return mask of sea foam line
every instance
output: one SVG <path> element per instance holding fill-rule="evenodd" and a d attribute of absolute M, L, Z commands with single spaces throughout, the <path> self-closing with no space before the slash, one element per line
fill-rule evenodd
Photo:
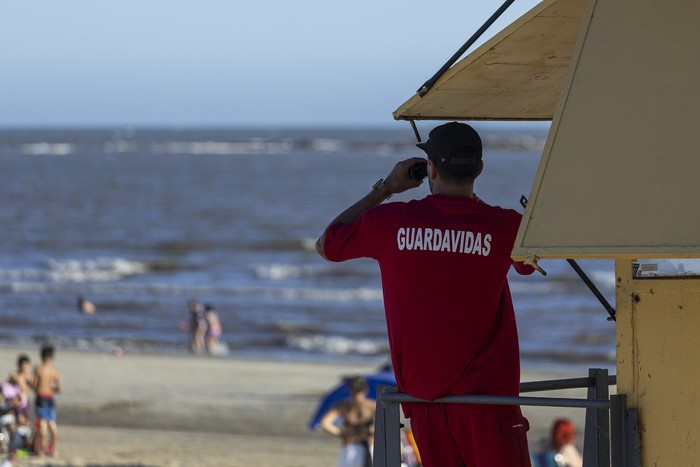
<path fill-rule="evenodd" d="M 326 265 L 294 265 L 282 263 L 272 263 L 274 264 L 262 265 L 255 267 L 255 273 L 257 277 L 264 279 L 280 280 L 284 279 L 315 276 L 329 269 Z"/>
<path fill-rule="evenodd" d="M 49 281 L 58 283 L 75 282 L 100 282 L 113 281 L 132 276 L 147 273 L 149 269 L 148 263 L 121 258 L 97 258 L 84 260 L 66 259 L 59 260 L 49 259 L 46 263 L 46 269 L 27 268 L 17 269 L 0 269 L 0 281 Z"/>
<path fill-rule="evenodd" d="M 22 281 L 11 281 L 3 283 L 0 276 L 0 292 L 13 293 L 63 293 L 111 295 L 115 294 L 134 295 L 144 295 L 148 294 L 159 295 L 195 296 L 216 295 L 228 295 L 244 297 L 254 297 L 273 298 L 294 301 L 343 302 L 356 301 L 380 301 L 384 298 L 381 289 L 370 288 L 342 289 L 281 288 L 233 286 L 229 287 L 198 285 L 189 285 L 151 284 L 146 283 L 138 284 L 100 283 L 96 282 L 90 283 L 67 282 L 61 283 L 41 283 Z"/>
<path fill-rule="evenodd" d="M 307 352 L 321 352 L 336 355 L 358 354 L 365 355 L 377 355 L 388 351 L 388 342 L 384 343 L 380 343 L 365 339 L 356 340 L 340 336 L 310 335 L 312 336 L 291 336 L 287 337 L 286 342 L 289 347 L 300 349 Z"/>

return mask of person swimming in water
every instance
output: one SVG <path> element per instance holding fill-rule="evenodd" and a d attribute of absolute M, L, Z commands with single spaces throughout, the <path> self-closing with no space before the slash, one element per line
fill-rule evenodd
<path fill-rule="evenodd" d="M 77 306 L 79 311 L 84 314 L 94 314 L 97 310 L 95 304 L 89 300 L 81 296 L 79 296 L 77 300 Z"/>

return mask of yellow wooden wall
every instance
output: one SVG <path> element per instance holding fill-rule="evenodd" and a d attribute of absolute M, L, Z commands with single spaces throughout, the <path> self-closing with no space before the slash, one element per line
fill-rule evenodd
<path fill-rule="evenodd" d="M 638 407 L 641 439 L 641 465 L 647 467 L 673 467 L 700 465 L 700 340 L 700 279 L 632 279 L 631 260 L 616 260 L 617 291 L 617 392 L 627 395 L 628 407 Z"/>

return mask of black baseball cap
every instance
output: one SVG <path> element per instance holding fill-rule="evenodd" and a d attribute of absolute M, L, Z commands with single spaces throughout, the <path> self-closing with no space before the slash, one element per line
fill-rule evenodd
<path fill-rule="evenodd" d="M 455 121 L 435 127 L 429 134 L 429 139 L 424 143 L 419 143 L 416 146 L 425 151 L 430 159 L 437 162 L 438 161 L 442 164 L 470 164 L 481 160 L 482 156 L 482 142 L 480 137 L 476 131 L 468 124 L 460 123 Z"/>

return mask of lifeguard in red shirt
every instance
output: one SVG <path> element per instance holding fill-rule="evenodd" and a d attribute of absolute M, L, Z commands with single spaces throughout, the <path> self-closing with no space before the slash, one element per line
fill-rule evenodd
<path fill-rule="evenodd" d="M 428 142 L 417 145 L 428 154 L 427 174 L 432 194 L 420 200 L 382 204 L 389 196 L 421 185 L 408 170 L 426 159 L 413 158 L 397 163 L 385 180 L 380 179 L 368 194 L 333 220 L 317 242 L 317 251 L 326 259 L 337 262 L 365 256 L 377 260 L 380 266 L 388 334 L 393 366 L 399 390 L 421 399 L 432 400 L 448 395 L 477 394 L 518 396 L 520 375 L 518 339 L 513 307 L 506 277 L 512 264 L 520 274 L 530 274 L 534 269 L 521 263 L 513 263 L 510 257 L 521 218 L 518 212 L 482 203 L 474 194 L 474 181 L 483 170 L 481 139 L 475 130 L 467 124 L 452 122 L 437 127 L 430 132 Z M 473 467 L 530 466 L 526 435 L 529 425 L 517 406 L 410 403 L 402 406 L 408 417 L 425 467 L 469 466 Z"/>

